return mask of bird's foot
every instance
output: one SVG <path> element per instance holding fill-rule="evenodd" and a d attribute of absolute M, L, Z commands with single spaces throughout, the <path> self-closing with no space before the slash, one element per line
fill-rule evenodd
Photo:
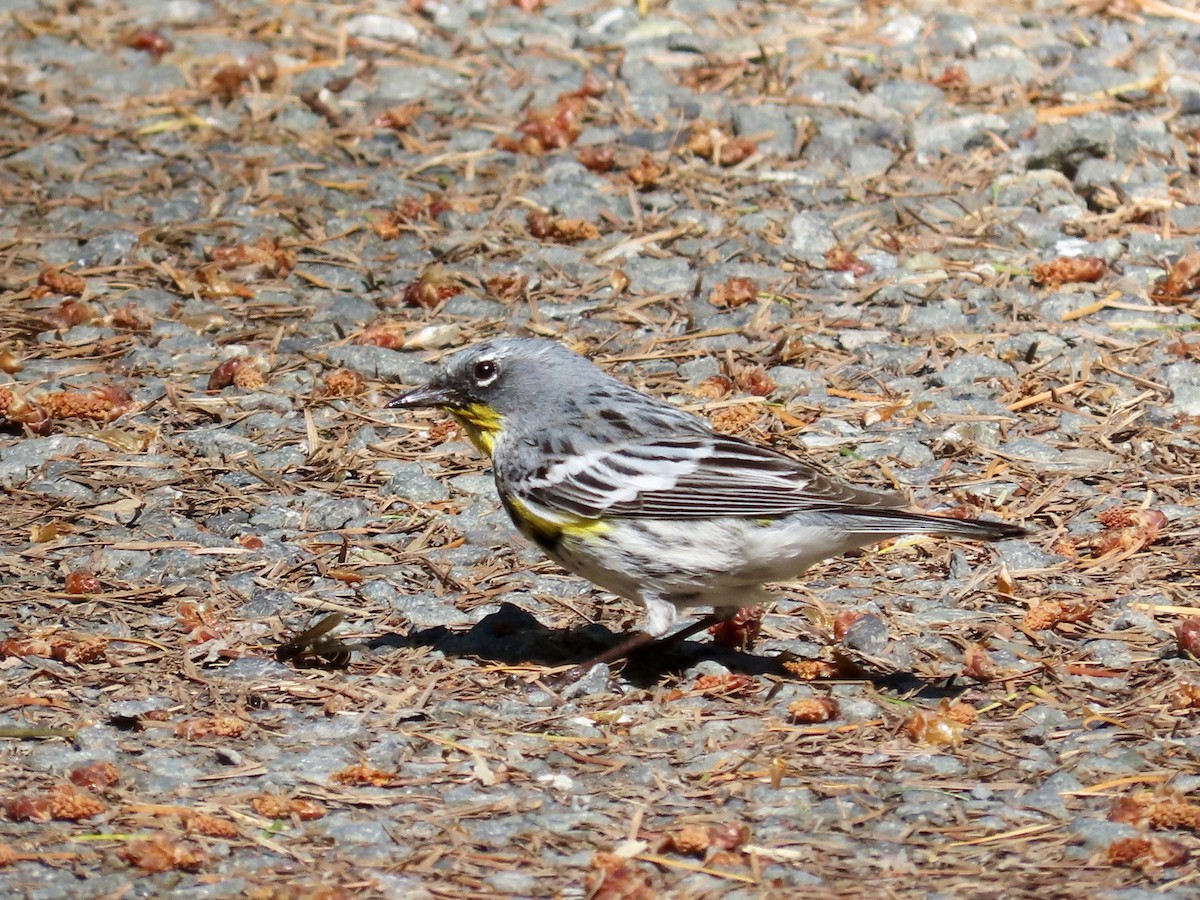
<path fill-rule="evenodd" d="M 561 690 L 574 684 L 583 678 L 589 670 L 588 665 L 574 665 L 563 671 L 555 672 L 539 679 L 540 683 L 553 690 Z"/>

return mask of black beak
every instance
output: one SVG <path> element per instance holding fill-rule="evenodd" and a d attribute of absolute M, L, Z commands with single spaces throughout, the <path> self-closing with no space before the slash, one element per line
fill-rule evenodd
<path fill-rule="evenodd" d="M 446 388 L 432 384 L 428 384 L 414 389 L 388 402 L 385 408 L 392 409 L 410 409 L 432 407 L 442 407 L 453 404 L 455 397 L 454 393 Z"/>

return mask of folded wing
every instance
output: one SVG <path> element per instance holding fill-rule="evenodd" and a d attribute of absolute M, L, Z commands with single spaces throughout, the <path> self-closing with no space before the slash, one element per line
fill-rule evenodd
<path fill-rule="evenodd" d="M 762 447 L 713 433 L 634 442 L 598 449 L 551 463 L 527 481 L 526 499 L 545 509 L 588 520 L 605 516 L 673 518 L 681 519 L 726 516 L 745 518 L 775 518 L 803 511 L 842 511 L 850 509 L 898 510 L 909 506 L 905 497 L 860 490 L 835 480 L 811 466 Z"/>

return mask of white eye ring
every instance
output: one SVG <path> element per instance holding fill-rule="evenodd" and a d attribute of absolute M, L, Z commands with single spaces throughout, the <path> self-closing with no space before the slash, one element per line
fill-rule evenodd
<path fill-rule="evenodd" d="M 493 357 L 487 357 L 476 362 L 473 369 L 473 377 L 477 386 L 482 387 L 486 387 L 493 383 L 499 376 L 499 369 Z"/>

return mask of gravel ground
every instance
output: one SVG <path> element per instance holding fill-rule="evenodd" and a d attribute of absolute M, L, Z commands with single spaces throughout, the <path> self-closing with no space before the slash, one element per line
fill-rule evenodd
<path fill-rule="evenodd" d="M 0 755 L 7 816 L 0 820 L 0 894 L 33 897 L 659 897 L 865 896 L 1146 897 L 1200 892 L 1200 705 L 1197 511 L 1200 405 L 1200 15 L 1184 0 L 963 3 L 736 3 L 732 0 L 326 3 L 0 0 L 0 475 L 8 509 L 1 546 Z M 749 653 L 701 640 L 559 691 L 546 682 L 547 667 L 582 661 L 639 621 L 639 611 L 556 569 L 515 535 L 499 509 L 486 465 L 442 416 L 388 414 L 381 404 L 448 350 L 503 331 L 562 338 L 630 382 L 709 416 L 717 428 L 812 456 L 850 480 L 910 490 L 918 502 L 1030 523 L 1032 538 L 987 546 L 909 539 L 817 567 L 801 583 L 780 585 Z M 345 622 L 310 654 L 323 669 L 276 661 L 275 648 L 335 611 Z"/>

